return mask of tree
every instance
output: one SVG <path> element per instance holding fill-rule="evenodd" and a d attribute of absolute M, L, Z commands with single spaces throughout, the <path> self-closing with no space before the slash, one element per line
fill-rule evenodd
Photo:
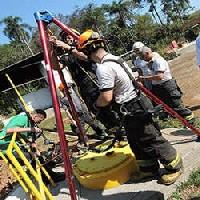
<path fill-rule="evenodd" d="M 153 17 L 154 17 L 155 20 L 156 18 L 157 17 L 161 25 L 165 25 L 164 24 L 161 18 L 161 17 L 158 12 L 157 9 L 156 4 L 157 6 L 158 2 L 157 0 L 145 0 L 148 1 L 146 2 L 150 4 L 149 11 L 150 12 L 151 12 Z"/>
<path fill-rule="evenodd" d="M 24 23 L 20 23 L 22 22 L 22 19 L 20 17 L 14 16 L 8 16 L 0 21 L 0 24 L 4 24 L 5 26 L 3 33 L 8 37 L 11 42 L 19 43 L 20 44 L 24 44 L 32 55 L 33 55 L 33 53 L 29 45 L 30 33 L 30 32 L 32 29 L 33 28 L 29 25 Z"/>
<path fill-rule="evenodd" d="M 85 31 L 87 29 L 91 29 L 91 28 L 97 31 L 101 30 L 101 26 L 102 27 L 106 26 L 106 22 L 103 9 L 100 8 L 95 6 L 95 5 L 91 3 L 82 9 L 78 8 L 73 12 L 71 16 L 69 16 L 69 23 L 68 23 L 71 27 L 76 29 L 81 32 Z"/>
<path fill-rule="evenodd" d="M 20 45 L 17 45 L 12 42 L 11 44 L 0 45 L 0 69 L 2 69 L 20 60 L 25 58 L 26 56 L 26 54 L 22 53 L 20 49 L 21 48 Z"/>
<path fill-rule="evenodd" d="M 139 15 L 136 17 L 136 21 L 134 27 L 133 27 L 135 31 L 135 36 L 137 41 L 141 41 L 148 45 L 152 45 L 150 44 L 155 43 L 156 29 L 157 26 L 158 28 L 158 24 L 156 24 L 153 20 L 153 19 L 150 14 L 147 14 L 143 15 Z"/>
<path fill-rule="evenodd" d="M 113 19 L 115 20 L 117 25 L 121 28 L 123 28 L 130 24 L 127 22 L 132 20 L 132 8 L 133 8 L 137 7 L 137 3 L 136 5 L 133 1 L 128 1 L 120 0 L 119 2 L 113 1 L 111 5 L 109 4 L 103 4 L 102 7 L 108 14 L 111 21 Z"/>
<path fill-rule="evenodd" d="M 168 23 L 175 22 L 178 20 L 182 22 L 184 17 L 187 12 L 191 8 L 189 0 L 161 0 L 161 5 L 163 6 L 162 10 L 165 15 L 166 15 Z"/>

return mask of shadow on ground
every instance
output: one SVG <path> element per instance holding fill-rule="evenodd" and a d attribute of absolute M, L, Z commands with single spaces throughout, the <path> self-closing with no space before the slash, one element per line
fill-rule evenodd
<path fill-rule="evenodd" d="M 121 192 L 117 193 L 117 189 L 112 191 L 112 189 L 108 190 L 92 190 L 85 188 L 83 188 L 78 182 L 76 185 L 78 191 L 77 198 L 81 200 L 81 199 L 94 200 L 140 200 L 164 200 L 164 194 L 160 192 L 156 191 L 148 191 L 130 192 Z M 69 199 L 65 197 L 68 196 L 70 199 L 70 195 L 68 187 L 67 187 L 65 182 L 61 182 L 57 187 L 53 189 L 52 193 L 56 200 L 59 199 L 59 200 L 64 199 Z M 113 191 L 114 191 L 116 192 L 114 194 Z"/>
<path fill-rule="evenodd" d="M 121 199 L 126 200 L 164 200 L 164 194 L 160 192 L 156 191 L 148 191 L 130 192 L 116 193 L 114 194 L 102 195 L 102 191 L 85 191 L 82 195 L 82 197 L 85 199 L 92 200 L 96 199 L 94 200 L 123 200 Z"/>
<path fill-rule="evenodd" d="M 195 135 L 191 130 L 185 129 L 180 129 L 178 130 L 173 131 L 169 134 L 171 135 L 176 136 L 190 136 Z"/>
<path fill-rule="evenodd" d="M 195 111 L 200 109 L 200 105 L 196 105 L 194 106 L 190 106 L 189 108 L 191 111 Z"/>

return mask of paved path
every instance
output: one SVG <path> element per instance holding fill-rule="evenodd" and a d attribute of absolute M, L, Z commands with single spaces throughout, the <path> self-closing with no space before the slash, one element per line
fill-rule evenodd
<path fill-rule="evenodd" d="M 163 130 L 163 134 L 173 145 L 182 156 L 184 164 L 184 173 L 178 181 L 174 184 L 170 186 L 166 186 L 158 184 L 156 180 L 149 181 L 144 183 L 138 183 L 136 184 L 129 182 L 120 186 L 119 187 L 107 190 L 92 190 L 86 189 L 82 187 L 77 183 L 78 196 L 77 200 L 165 200 L 174 190 L 175 192 L 176 185 L 183 181 L 187 179 L 192 170 L 197 169 L 200 165 L 200 143 L 196 141 L 196 136 L 190 131 L 186 129 L 176 129 L 170 128 Z M 61 182 L 57 187 L 52 190 L 56 200 L 70 200 L 69 191 L 67 186 L 65 182 Z M 14 191 L 10 195 L 6 200 L 20 200 L 27 199 L 23 197 L 23 191 L 19 187 Z"/>

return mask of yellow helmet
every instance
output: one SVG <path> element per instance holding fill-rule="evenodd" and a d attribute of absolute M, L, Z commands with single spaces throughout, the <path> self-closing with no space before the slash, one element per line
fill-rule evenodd
<path fill-rule="evenodd" d="M 104 47 L 105 45 L 104 46 L 104 41 L 100 36 L 98 32 L 94 32 L 93 30 L 88 30 L 84 32 L 79 36 L 78 47 L 79 50 L 90 49 L 88 48 L 93 47 L 93 50 L 100 47 Z"/>

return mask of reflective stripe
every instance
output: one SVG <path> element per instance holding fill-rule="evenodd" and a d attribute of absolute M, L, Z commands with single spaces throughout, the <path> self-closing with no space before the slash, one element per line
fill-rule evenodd
<path fill-rule="evenodd" d="M 190 120 L 194 118 L 194 114 L 192 113 L 191 115 L 185 116 L 186 121 L 187 120 Z"/>
<path fill-rule="evenodd" d="M 171 169 L 175 169 L 177 166 L 178 165 L 180 164 L 181 160 L 181 158 L 179 154 L 177 154 L 175 159 L 171 161 L 171 162 L 167 164 L 163 164 L 165 168 Z"/>

